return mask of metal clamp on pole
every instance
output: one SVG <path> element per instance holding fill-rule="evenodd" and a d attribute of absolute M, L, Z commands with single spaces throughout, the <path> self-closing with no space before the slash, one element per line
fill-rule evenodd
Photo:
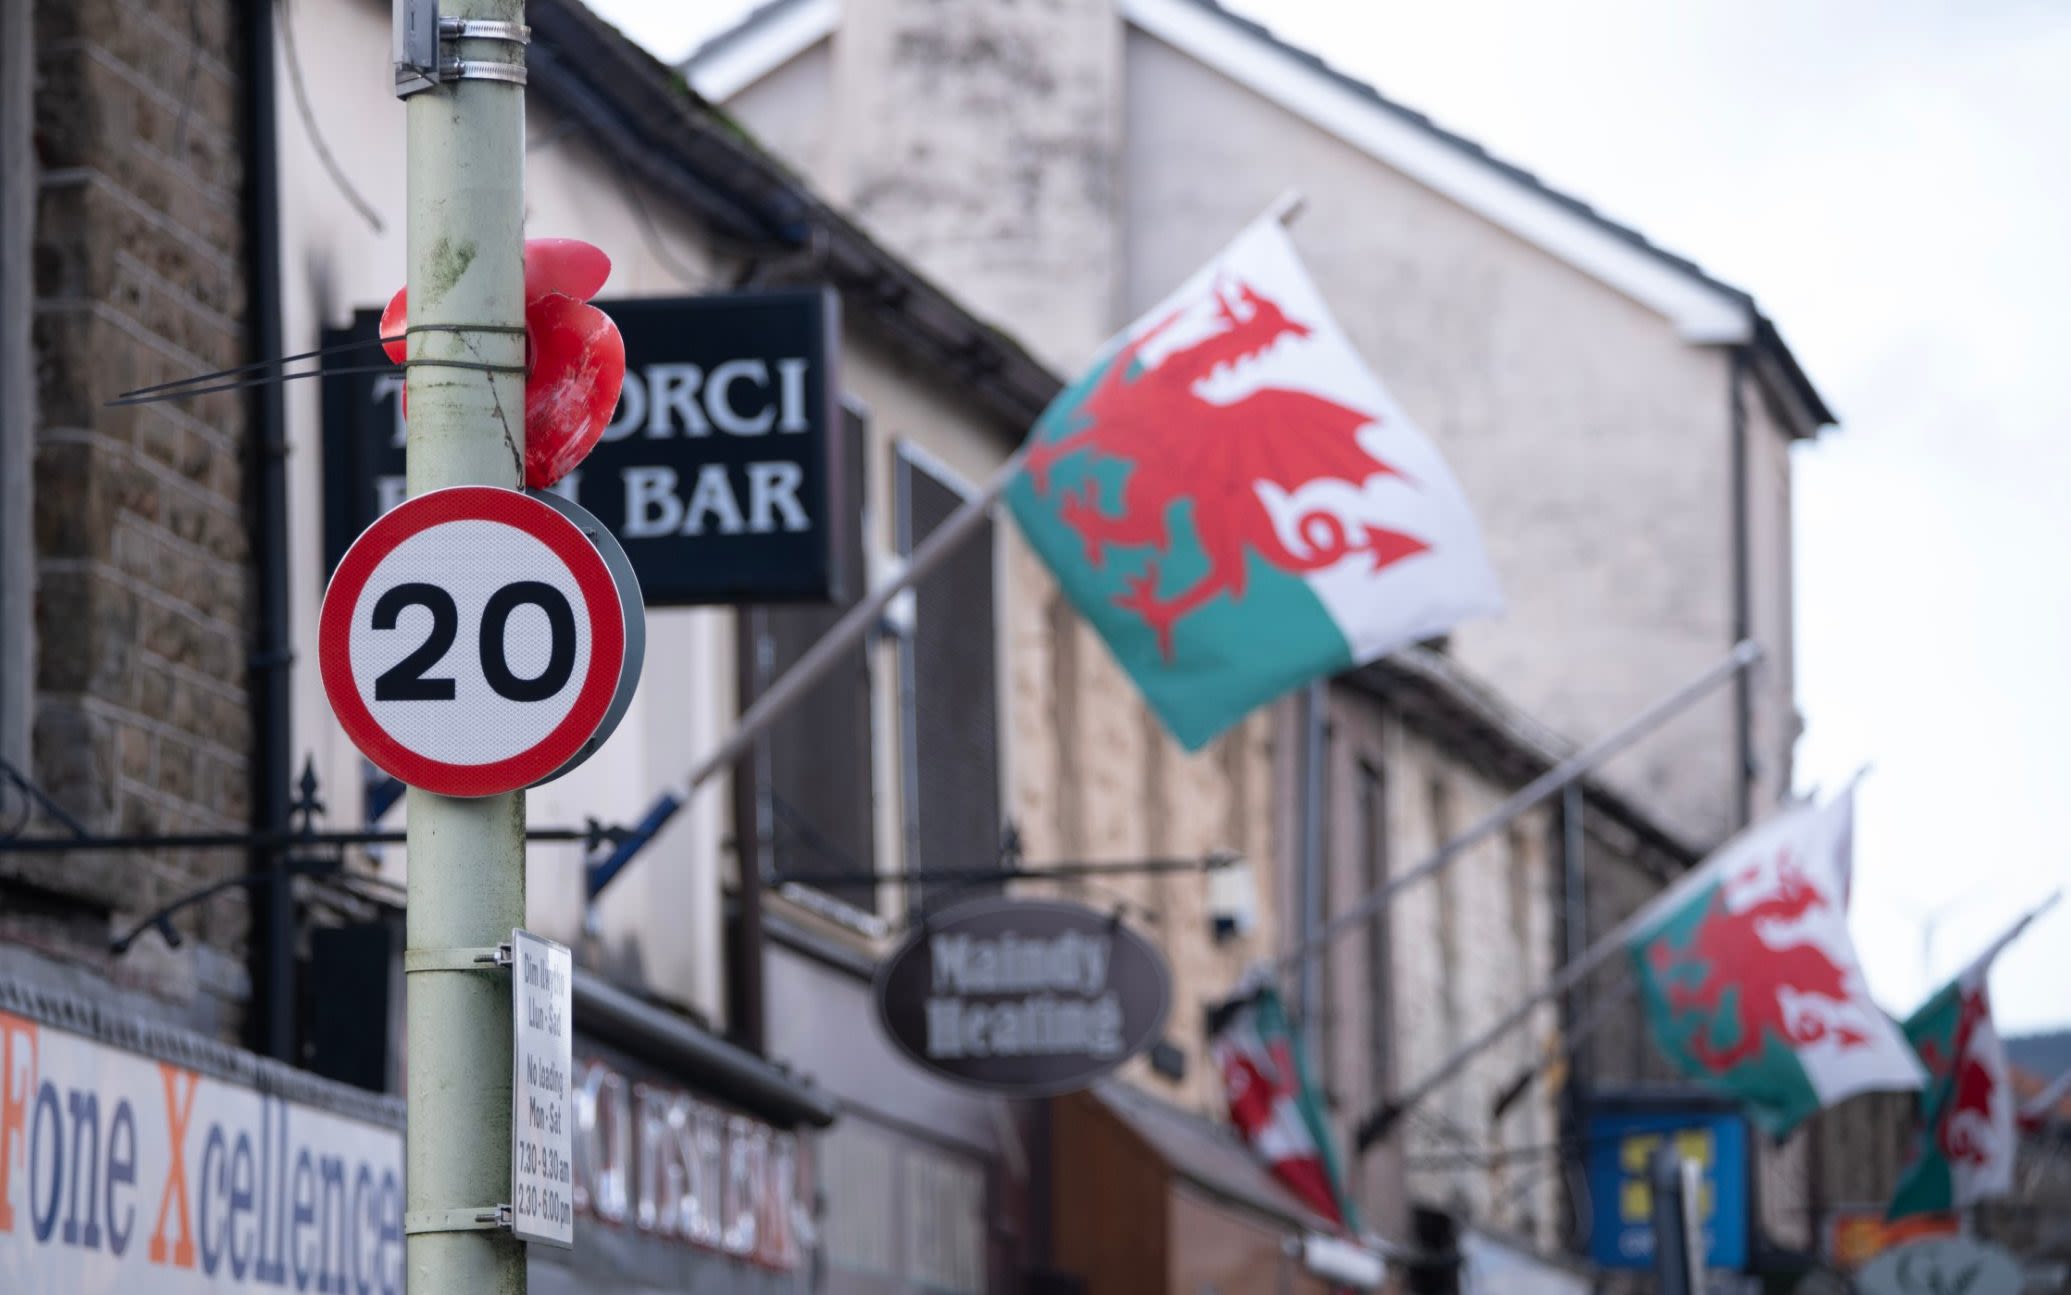
<path fill-rule="evenodd" d="M 514 953 L 511 943 L 491 946 L 439 949 L 405 949 L 404 960 L 406 974 L 425 972 L 462 972 L 506 969 L 514 963 Z"/>
<path fill-rule="evenodd" d="M 492 946 L 434 949 L 407 949 L 404 955 L 405 973 L 500 971 L 514 965 L 514 950 L 510 943 Z M 512 1228 L 514 1214 L 510 1204 L 442 1210 L 409 1211 L 405 1214 L 403 1230 L 406 1235 L 449 1232 L 490 1231 Z"/>
<path fill-rule="evenodd" d="M 404 1214 L 403 1231 L 408 1235 L 445 1232 L 490 1231 L 510 1228 L 513 1224 L 513 1211 L 510 1205 L 500 1204 L 495 1206 L 442 1210 L 412 1211 Z"/>
<path fill-rule="evenodd" d="M 494 80 L 520 85 L 528 83 L 521 48 L 529 43 L 530 29 L 521 23 L 481 19 L 447 18 L 440 16 L 438 0 L 395 0 L 392 12 L 395 94 L 399 99 L 461 80 Z M 451 48 L 458 41 L 500 42 L 521 47 L 517 61 L 462 59 Z"/>

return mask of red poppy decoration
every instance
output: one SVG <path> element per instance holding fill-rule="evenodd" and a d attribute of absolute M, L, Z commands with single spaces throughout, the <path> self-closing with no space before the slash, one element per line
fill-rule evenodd
<path fill-rule="evenodd" d="M 531 239 L 524 248 L 527 360 L 525 419 L 525 484 L 534 489 L 550 487 L 572 471 L 598 442 L 618 401 L 625 373 L 624 346 L 614 321 L 586 301 L 603 287 L 610 270 L 610 259 L 598 247 L 575 239 Z M 406 359 L 407 288 L 395 293 L 379 324 L 385 352 L 397 364 Z"/>

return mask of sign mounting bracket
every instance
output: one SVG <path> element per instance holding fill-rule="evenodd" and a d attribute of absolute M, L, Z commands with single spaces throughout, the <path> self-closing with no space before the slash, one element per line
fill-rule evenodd
<path fill-rule="evenodd" d="M 403 1231 L 408 1235 L 447 1232 L 504 1230 L 512 1227 L 513 1211 L 507 1203 L 492 1206 L 439 1210 L 412 1211 L 405 1214 Z"/>
<path fill-rule="evenodd" d="M 458 972 L 508 969 L 514 962 L 513 946 L 507 942 L 498 945 L 441 949 L 409 949 L 405 951 L 405 972 Z"/>

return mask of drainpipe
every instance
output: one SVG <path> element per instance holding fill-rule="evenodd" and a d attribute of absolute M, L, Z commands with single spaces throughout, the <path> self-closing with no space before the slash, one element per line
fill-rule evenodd
<path fill-rule="evenodd" d="M 255 640 L 246 668 L 254 719 L 254 747 L 251 765 L 252 827 L 272 835 L 287 831 L 290 799 L 291 720 L 286 498 L 286 432 L 282 386 L 274 382 L 253 386 L 249 414 L 255 436 L 247 474 L 256 565 Z M 275 82 L 274 0 L 254 0 L 246 6 L 244 117 L 249 349 L 255 361 L 276 361 L 282 353 L 281 251 Z M 251 870 L 271 872 L 273 880 L 256 891 L 264 906 L 254 919 L 248 959 L 254 998 L 250 1030 L 255 1051 L 295 1065 L 295 928 L 291 882 L 281 852 L 255 852 Z"/>
<path fill-rule="evenodd" d="M 1301 946 L 1305 952 L 1300 966 L 1297 1009 L 1309 1065 L 1320 1067 L 1323 1063 L 1321 1020 L 1324 1010 L 1322 986 L 1324 950 L 1319 937 L 1325 922 L 1323 872 L 1323 829 L 1326 734 L 1329 680 L 1312 681 L 1304 694 L 1300 717 L 1303 726 L 1302 789 L 1299 871 L 1299 895 Z M 1319 1087 L 1328 1088 L 1332 1078 L 1318 1072 Z"/>
<path fill-rule="evenodd" d="M 1748 348 L 1738 345 L 1729 352 L 1729 398 L 1732 513 L 1733 608 L 1732 641 L 1737 644 L 1751 638 L 1751 562 L 1750 551 L 1748 433 L 1743 384 L 1750 365 Z M 1753 742 L 1753 671 L 1744 669 L 1734 676 L 1735 734 L 1739 824 L 1744 827 L 1753 821 L 1757 765 Z"/>
<path fill-rule="evenodd" d="M 29 769 L 34 672 L 34 611 L 33 450 L 36 422 L 34 382 L 35 360 L 31 333 L 36 171 L 32 137 L 35 79 L 31 4 L 0 3 L 0 756 Z"/>

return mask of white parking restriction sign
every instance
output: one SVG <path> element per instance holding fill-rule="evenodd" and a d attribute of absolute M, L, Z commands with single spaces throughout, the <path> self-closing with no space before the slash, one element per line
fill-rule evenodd
<path fill-rule="evenodd" d="M 572 1000 L 572 957 L 567 947 L 519 929 L 512 932 L 514 1068 L 512 1124 L 512 1228 L 520 1239 L 565 1247 L 573 1247 Z"/>
<path fill-rule="evenodd" d="M 603 742 L 637 676 L 642 613 L 637 588 L 601 554 L 594 532 L 562 508 L 515 490 L 472 486 L 433 491 L 409 499 L 372 524 L 345 553 L 326 591 L 319 623 L 319 670 L 340 725 L 372 762 L 409 785 L 452 796 L 479 797 L 520 789 L 567 771 Z"/>

